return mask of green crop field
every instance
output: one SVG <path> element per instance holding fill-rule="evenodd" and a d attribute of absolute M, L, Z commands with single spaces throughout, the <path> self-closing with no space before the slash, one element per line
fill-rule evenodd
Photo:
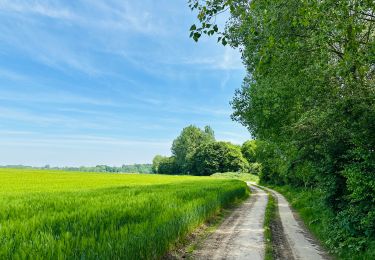
<path fill-rule="evenodd" d="M 57 259 L 119 259 L 152 259 L 161 257 L 174 243 L 215 213 L 221 208 L 234 201 L 245 197 L 249 194 L 245 183 L 237 180 L 229 180 L 204 177 L 150 175 L 130 174 L 106 174 L 32 170 L 0 169 L 0 259 Z"/>

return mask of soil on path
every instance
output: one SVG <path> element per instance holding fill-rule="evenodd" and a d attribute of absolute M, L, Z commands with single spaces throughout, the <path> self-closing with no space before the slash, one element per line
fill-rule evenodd
<path fill-rule="evenodd" d="M 263 227 L 265 210 L 268 200 L 268 196 L 266 192 L 259 188 L 254 186 L 249 186 L 252 191 L 252 195 L 240 207 L 236 208 L 233 212 L 219 227 L 193 254 L 190 258 L 195 259 L 246 259 L 259 260 L 264 258 L 264 254 L 265 246 L 264 242 Z"/>
<path fill-rule="evenodd" d="M 330 259 L 329 255 L 320 247 L 318 243 L 307 230 L 299 219 L 296 213 L 293 212 L 284 196 L 277 192 L 269 189 L 266 190 L 270 191 L 277 199 L 278 203 L 278 215 L 276 220 L 271 225 L 271 229 L 273 238 L 275 258 L 278 259 L 298 259 L 315 260 Z"/>

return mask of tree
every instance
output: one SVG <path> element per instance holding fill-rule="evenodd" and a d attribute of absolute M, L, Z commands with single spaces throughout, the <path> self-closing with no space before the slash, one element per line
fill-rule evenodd
<path fill-rule="evenodd" d="M 152 172 L 155 173 L 159 173 L 159 167 L 161 162 L 167 158 L 165 156 L 157 155 L 153 158 L 152 165 Z"/>
<path fill-rule="evenodd" d="M 360 241 L 360 237 L 375 238 L 375 203 L 367 203 L 375 200 L 375 34 L 375 2 L 366 0 L 348 1 L 326 0 L 322 1 L 292 0 L 256 0 L 252 1 L 238 0 L 221 0 L 209 1 L 189 0 L 190 7 L 198 12 L 198 25 L 191 26 L 191 37 L 197 41 L 202 34 L 217 35 L 221 43 L 240 48 L 247 73 L 241 88 L 237 90 L 234 98 L 231 103 L 234 110 L 232 118 L 247 127 L 255 138 L 262 141 L 262 164 L 264 168 L 260 180 L 270 183 L 317 187 L 325 192 L 325 202 L 337 216 L 334 222 L 339 234 L 349 234 L 348 238 L 338 234 L 336 245 L 351 244 L 344 240 Z M 219 31 L 215 17 L 226 10 L 230 14 L 224 30 Z"/>
<path fill-rule="evenodd" d="M 243 145 L 242 144 L 241 151 L 243 155 L 245 159 L 246 158 L 249 163 L 255 163 L 256 161 L 256 150 L 257 146 L 256 144 L 256 140 L 248 140 L 250 141 L 246 141 Z"/>
<path fill-rule="evenodd" d="M 176 163 L 175 157 L 171 156 L 173 157 L 163 157 L 161 161 L 159 162 L 158 173 L 163 174 L 178 174 L 178 171 Z"/>
<path fill-rule="evenodd" d="M 193 160 L 193 164 L 192 171 L 197 175 L 210 175 L 214 173 L 221 172 L 239 172 L 246 171 L 248 167 L 248 164 L 246 160 L 242 155 L 240 147 L 232 144 L 228 142 L 211 142 L 199 146 L 194 156 Z"/>
<path fill-rule="evenodd" d="M 204 128 L 204 132 L 207 134 L 210 139 L 215 140 L 214 130 L 209 126 L 205 126 Z"/>
<path fill-rule="evenodd" d="M 184 128 L 181 133 L 173 142 L 171 150 L 174 157 L 178 172 L 181 173 L 187 174 L 191 173 L 192 159 L 195 153 L 197 148 L 201 145 L 215 141 L 213 131 L 210 127 L 206 127 L 204 132 L 198 127 L 191 125 Z"/>
<path fill-rule="evenodd" d="M 255 140 L 247 140 L 241 147 L 241 151 L 243 156 L 247 161 L 249 164 L 249 172 L 253 174 L 259 175 L 262 173 L 262 169 L 263 169 L 261 162 L 260 164 L 261 159 L 258 144 L 261 141 Z"/>

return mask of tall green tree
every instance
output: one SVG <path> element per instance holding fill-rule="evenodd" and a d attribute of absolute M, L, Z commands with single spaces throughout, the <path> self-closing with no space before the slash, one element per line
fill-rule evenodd
<path fill-rule="evenodd" d="M 360 237 L 375 238 L 375 56 L 375 2 L 367 0 L 312 0 L 222 0 L 208 1 L 190 0 L 190 7 L 198 12 L 198 24 L 191 27 L 191 37 L 197 41 L 202 34 L 217 35 L 219 42 L 240 48 L 247 71 L 242 87 L 238 89 L 232 102 L 234 112 L 232 118 L 247 127 L 253 136 L 262 141 L 263 163 L 269 170 L 264 172 L 261 177 L 263 181 L 275 183 L 317 187 L 325 191 L 325 201 L 337 216 L 336 223 L 338 232 L 336 245 L 349 245 L 345 240 L 360 241 Z M 224 29 L 220 30 L 215 22 L 217 15 L 227 10 L 231 14 Z"/>
<path fill-rule="evenodd" d="M 173 142 L 171 150 L 172 154 L 175 158 L 175 162 L 180 173 L 188 174 L 191 173 L 192 167 L 192 160 L 197 148 L 201 145 L 215 141 L 214 133 L 212 129 L 208 126 L 203 130 L 193 125 L 189 126 L 184 128 L 180 134 Z"/>

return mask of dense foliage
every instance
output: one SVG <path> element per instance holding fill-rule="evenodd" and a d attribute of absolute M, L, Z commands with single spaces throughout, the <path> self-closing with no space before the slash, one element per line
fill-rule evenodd
<path fill-rule="evenodd" d="M 241 152 L 248 162 L 254 163 L 257 161 L 256 154 L 257 156 L 256 149 L 257 147 L 256 142 L 258 141 L 254 140 L 248 140 L 243 144 L 241 148 Z"/>
<path fill-rule="evenodd" d="M 215 140 L 214 133 L 212 129 L 208 126 L 205 127 L 204 131 L 197 127 L 192 125 L 184 128 L 181 133 L 173 142 L 171 150 L 174 157 L 175 161 L 178 166 L 179 172 L 188 174 L 192 172 L 192 164 L 193 158 L 199 146 L 202 145 L 216 141 Z"/>
<path fill-rule="evenodd" d="M 219 172 L 244 172 L 249 170 L 249 162 L 242 156 L 241 147 L 232 144 L 228 142 L 215 142 L 214 131 L 207 125 L 204 130 L 192 125 L 190 125 L 182 130 L 179 136 L 174 141 L 171 149 L 173 153 L 171 157 L 156 155 L 153 160 L 152 168 L 154 173 L 169 174 L 210 175 Z"/>
<path fill-rule="evenodd" d="M 236 93 L 232 103 L 234 110 L 233 119 L 243 124 L 259 142 L 257 149 L 260 153 L 259 160 L 263 168 L 261 178 L 262 182 L 315 188 L 322 190 L 325 203 L 333 213 L 331 228 L 336 233 L 329 242 L 330 248 L 346 248 L 351 247 L 353 251 L 366 249 L 368 242 L 375 240 L 375 78 L 375 2 L 370 0 L 347 0 L 343 1 L 331 0 L 316 1 L 300 0 L 222 0 L 208 1 L 190 0 L 190 7 L 198 12 L 199 25 L 192 25 L 191 36 L 197 41 L 202 34 L 212 35 L 218 32 L 221 43 L 240 48 L 247 73 L 242 86 Z M 216 15 L 229 9 L 230 17 L 224 30 L 220 31 L 215 23 Z"/>
<path fill-rule="evenodd" d="M 288 200 L 291 203 L 292 207 L 298 211 L 300 216 L 304 221 L 304 222 L 317 238 L 329 244 L 334 240 L 337 239 L 336 235 L 341 235 L 332 227 L 332 219 L 336 219 L 334 213 L 325 205 L 321 199 L 324 193 L 321 189 L 309 189 L 292 187 L 288 185 L 278 186 L 271 187 L 282 193 Z M 341 256 L 337 259 L 346 259 L 350 260 L 357 259 L 375 259 L 375 241 L 367 242 L 367 250 L 361 250 L 361 243 L 353 243 L 353 238 L 345 241 L 346 245 L 339 247 L 333 247 L 332 251 Z"/>
<path fill-rule="evenodd" d="M 223 207 L 248 195 L 248 189 L 245 183 L 237 180 L 175 176 L 103 174 L 39 170 L 0 169 L 0 259 L 160 259 L 177 240 L 183 237 Z"/>
<path fill-rule="evenodd" d="M 155 173 L 166 174 L 182 174 L 181 168 L 177 165 L 174 155 L 170 157 L 162 157 L 162 158 L 159 163 L 157 168 L 157 172 Z"/>
<path fill-rule="evenodd" d="M 235 172 L 245 172 L 248 168 L 248 163 L 241 153 L 241 148 L 228 142 L 212 142 L 199 146 L 193 158 L 193 171 L 199 175 L 210 175 L 214 173 Z"/>

